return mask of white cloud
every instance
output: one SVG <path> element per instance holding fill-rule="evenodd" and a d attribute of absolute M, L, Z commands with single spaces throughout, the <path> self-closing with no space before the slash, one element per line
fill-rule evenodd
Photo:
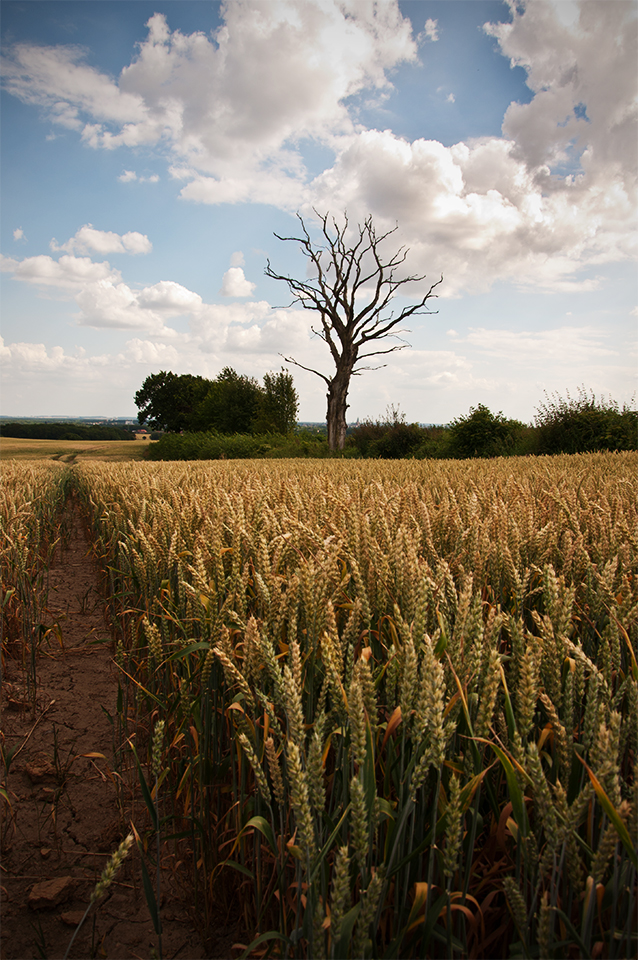
<path fill-rule="evenodd" d="M 16 241 L 26 239 L 22 228 L 20 227 L 13 230 L 13 239 Z"/>
<path fill-rule="evenodd" d="M 279 354 L 291 351 L 305 355 L 309 348 L 309 321 L 305 311 L 297 310 L 273 309 L 267 301 L 253 301 L 248 303 L 216 304 L 204 304 L 199 312 L 191 317 L 190 328 L 189 349 L 223 358 L 232 355 L 241 355 L 241 363 L 251 362 L 251 358 L 258 358 L 262 366 L 266 363 L 280 364 Z M 309 356 L 314 352 L 311 346 Z"/>
<path fill-rule="evenodd" d="M 58 298 L 74 301 L 80 310 L 72 315 L 78 326 L 104 329 L 144 331 L 161 341 L 180 342 L 180 353 L 194 350 L 195 354 L 226 353 L 238 348 L 250 353 L 276 354 L 291 348 L 291 344 L 303 345 L 307 342 L 308 317 L 300 311 L 273 310 L 266 301 L 226 304 L 208 304 L 196 293 L 176 282 L 164 280 L 137 290 L 122 280 L 120 272 L 111 268 L 108 262 L 94 263 L 87 257 L 79 258 L 64 254 L 57 262 L 49 256 L 32 257 L 22 261 L 0 256 L 0 270 L 13 274 L 14 278 L 54 291 Z M 255 285 L 245 279 L 242 268 L 231 266 L 224 279 L 228 297 L 251 296 Z M 179 316 L 188 320 L 190 332 L 178 334 L 168 323 Z"/>
<path fill-rule="evenodd" d="M 225 297 L 242 297 L 251 296 L 255 288 L 256 284 L 247 280 L 241 267 L 237 266 L 233 266 L 224 274 L 220 294 Z"/>
<path fill-rule="evenodd" d="M 236 251 L 232 253 L 230 261 L 232 267 L 243 267 L 245 264 L 245 260 L 244 255 L 242 251 Z"/>
<path fill-rule="evenodd" d="M 180 354 L 173 345 L 135 338 L 128 341 L 122 359 L 127 358 L 137 363 L 156 365 L 163 368 L 180 363 Z"/>
<path fill-rule="evenodd" d="M 455 98 L 456 100 L 454 93 L 449 93 L 447 97 L 446 98 L 446 102 L 453 103 L 455 103 Z"/>
<path fill-rule="evenodd" d="M 0 256 L 0 271 L 13 273 L 15 279 L 34 284 L 63 289 L 74 290 L 86 284 L 101 282 L 115 283 L 122 279 L 119 271 L 112 269 L 107 261 L 96 263 L 87 257 L 61 256 L 58 261 L 47 255 L 34 256 L 21 261 Z"/>
<path fill-rule="evenodd" d="M 225 23 L 213 38 L 170 30 L 164 15 L 156 13 L 148 21 L 148 35 L 132 62 L 124 68 L 116 81 L 88 65 L 80 48 L 17 44 L 7 48 L 4 68 L 6 89 L 25 102 L 41 106 L 51 121 L 76 130 L 90 147 L 111 149 L 167 142 L 177 157 L 198 172 L 214 177 L 236 175 L 238 165 L 248 173 L 277 171 L 280 179 L 297 178 L 302 166 L 293 140 L 353 130 L 345 99 L 368 88 L 380 90 L 390 85 L 385 72 L 400 62 L 417 57 L 409 20 L 402 17 L 397 3 L 363 4 L 356 0 L 282 0 L 266 4 L 252 0 L 236 0 L 221 7 Z"/>
<path fill-rule="evenodd" d="M 139 301 L 140 294 L 124 283 L 115 284 L 106 280 L 85 285 L 76 295 L 74 299 L 80 308 L 80 312 L 74 316 L 79 325 L 100 328 L 129 329 L 138 329 L 152 331 L 158 334 L 176 334 L 169 328 L 165 327 L 163 318 L 153 310 L 144 307 Z"/>
<path fill-rule="evenodd" d="M 519 153 L 532 169 L 547 164 L 552 168 L 576 159 L 581 152 L 580 164 L 587 180 L 600 186 L 606 183 L 635 187 L 636 173 L 635 125 L 637 116 L 636 87 L 637 34 L 635 5 L 624 3 L 526 3 L 522 9 L 510 1 L 512 24 L 486 24 L 484 30 L 498 40 L 503 54 L 510 58 L 511 66 L 521 66 L 527 71 L 527 84 L 535 95 L 529 104 L 512 103 L 505 116 L 503 130 L 506 137 L 516 141 Z M 584 106 L 589 121 L 579 117 Z M 552 184 L 546 173 L 544 178 L 548 187 Z"/>
<path fill-rule="evenodd" d="M 634 256 L 636 193 L 635 8 L 624 3 L 509 2 L 511 23 L 486 24 L 484 30 L 496 39 L 503 55 L 526 71 L 532 102 L 510 104 L 504 119 L 502 137 L 488 137 L 448 146 L 423 139 L 407 142 L 388 130 L 366 130 L 356 123 L 349 98 L 362 93 L 381 98 L 391 88 L 387 73 L 400 62 L 416 60 L 416 45 L 396 3 L 371 4 L 353 0 L 279 0 L 268 3 L 236 0 L 222 7 L 223 26 L 214 37 L 171 31 L 163 14 L 154 14 L 148 22 L 148 34 L 131 62 L 115 80 L 90 67 L 77 47 L 7 46 L 4 83 L 11 94 L 41 107 L 54 122 L 78 132 L 89 146 L 107 149 L 160 144 L 171 153 L 170 175 L 182 182 L 181 197 L 203 204 L 262 202 L 287 210 L 348 210 L 352 221 L 372 213 L 380 227 L 401 223 L 400 241 L 410 245 L 410 266 L 434 279 L 444 273 L 443 297 L 487 289 L 498 279 L 554 291 L 591 290 L 598 284 L 596 267 Z M 71 253 L 145 252 L 151 244 L 142 234 L 101 232 L 87 224 L 58 249 Z M 335 153 L 332 165 L 309 183 L 302 155 L 304 138 L 312 138 Z M 250 296 L 254 288 L 242 273 L 243 262 L 232 262 L 221 287 L 224 296 Z M 428 19 L 419 40 L 438 40 L 437 20 Z M 124 169 L 120 181 L 155 181 Z M 455 102 L 447 86 L 441 95 Z"/>
<path fill-rule="evenodd" d="M 307 196 L 305 185 L 300 176 L 292 178 L 286 172 L 264 173 L 257 174 L 251 170 L 242 177 L 228 177 L 216 178 L 193 174 L 191 180 L 180 191 L 180 198 L 212 205 L 226 203 L 234 204 L 248 202 L 269 204 L 273 206 L 292 211 L 297 209 Z M 188 175 L 182 170 L 179 178 L 187 179 Z"/>
<path fill-rule="evenodd" d="M 163 281 L 136 291 L 125 283 L 114 283 L 103 281 L 86 285 L 74 298 L 81 310 L 75 317 L 80 325 L 94 327 L 148 330 L 158 336 L 174 339 L 178 335 L 173 328 L 166 326 L 166 321 L 181 316 L 189 317 L 198 316 L 204 307 L 201 297 L 174 281 Z"/>
<path fill-rule="evenodd" d="M 198 311 L 202 305 L 202 300 L 200 296 L 177 283 L 173 281 L 160 281 L 154 285 L 143 289 L 137 296 L 137 302 L 143 307 L 161 311 L 167 315 L 181 315 Z"/>
<path fill-rule="evenodd" d="M 122 174 L 118 178 L 119 182 L 126 183 L 137 181 L 141 183 L 157 183 L 160 179 L 159 175 L 153 174 L 147 177 L 143 176 L 138 177 L 137 172 L 129 170 L 124 170 Z"/>
<path fill-rule="evenodd" d="M 473 380 L 472 365 L 465 356 L 446 350 L 424 350 L 415 349 L 390 356 L 387 366 L 389 384 L 396 384 L 399 389 L 414 390 L 444 386 L 449 387 L 461 385 L 466 386 L 469 380 Z"/>
<path fill-rule="evenodd" d="M 633 172 L 628 168 L 625 183 L 621 172 L 604 187 L 594 178 L 568 179 L 548 186 L 548 177 L 525 164 L 514 141 L 491 138 L 445 147 L 437 141 L 416 140 L 410 144 L 388 131 L 365 131 L 348 139 L 334 164 L 312 182 L 305 212 L 348 209 L 351 219 L 362 220 L 369 212 L 383 228 L 400 222 L 400 239 L 411 247 L 410 267 L 434 277 L 442 272 L 446 281 L 440 292 L 443 297 L 464 290 L 487 290 L 497 278 L 557 290 L 591 289 L 596 281 L 579 279 L 582 268 L 629 258 L 633 252 L 630 237 L 635 225 Z"/>
<path fill-rule="evenodd" d="M 604 332 L 591 327 L 568 326 L 553 329 L 537 331 L 475 328 L 471 328 L 467 336 L 462 341 L 477 347 L 480 351 L 493 357 L 506 360 L 511 364 L 527 366 L 535 362 L 546 364 L 557 361 L 580 364 L 587 361 L 593 361 L 602 356 L 609 357 L 618 355 L 618 350 L 610 349 L 605 343 L 607 338 Z"/>
<path fill-rule="evenodd" d="M 86 357 L 83 352 L 78 350 L 75 355 L 65 353 L 64 349 L 59 346 L 48 347 L 41 343 L 17 342 L 6 345 L 0 336 L 0 357 L 4 370 L 3 377 L 7 376 L 9 380 L 19 379 L 26 374 L 33 373 L 53 372 L 68 373 L 88 372 L 90 368 L 103 367 L 110 359 L 104 355 Z"/>
<path fill-rule="evenodd" d="M 77 252 L 84 253 L 92 250 L 102 254 L 119 253 L 146 254 L 152 251 L 152 244 L 148 237 L 138 232 L 128 232 L 122 235 L 108 231 L 103 231 L 96 229 L 89 223 L 81 227 L 72 238 L 62 245 L 58 245 L 56 241 L 52 240 L 50 246 L 54 252 L 64 250 L 70 253 Z"/>
<path fill-rule="evenodd" d="M 179 316 L 190 316 L 201 311 L 203 304 L 200 296 L 174 281 L 164 281 L 136 290 L 124 283 L 120 272 L 113 269 L 107 261 L 95 264 L 88 256 L 80 258 L 65 254 L 57 261 L 47 255 L 43 255 L 19 260 L 0 256 L 0 270 L 13 274 L 14 278 L 44 288 L 51 288 L 64 299 L 73 299 L 81 310 L 74 316 L 79 325 L 102 328 L 143 329 L 162 336 L 176 336 L 175 331 L 165 325 L 167 320 Z"/>
<path fill-rule="evenodd" d="M 418 35 L 417 40 L 420 44 L 426 41 L 434 42 L 438 41 L 439 37 L 438 32 L 438 21 L 431 18 L 428 18 L 425 23 L 423 31 Z"/>

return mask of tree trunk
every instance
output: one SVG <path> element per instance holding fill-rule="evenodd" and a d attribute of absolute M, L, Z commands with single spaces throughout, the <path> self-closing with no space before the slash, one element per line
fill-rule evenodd
<path fill-rule="evenodd" d="M 350 376 L 347 372 L 338 372 L 330 384 L 327 396 L 328 401 L 327 410 L 327 430 L 329 449 L 333 451 L 344 449 L 347 429 L 346 411 L 348 407 L 347 398 Z"/>

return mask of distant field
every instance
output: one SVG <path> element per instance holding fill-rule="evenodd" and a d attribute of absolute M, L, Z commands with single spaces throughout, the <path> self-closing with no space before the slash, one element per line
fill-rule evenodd
<path fill-rule="evenodd" d="M 37 440 L 0 437 L 0 458 L 4 459 L 39 460 L 43 459 L 58 460 L 64 462 L 71 462 L 75 460 L 125 461 L 142 459 L 144 449 L 153 441 L 137 440 L 133 441 L 49 440 Z"/>

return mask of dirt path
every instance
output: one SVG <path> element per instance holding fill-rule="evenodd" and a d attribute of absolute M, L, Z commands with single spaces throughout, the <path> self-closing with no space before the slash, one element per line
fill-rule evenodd
<path fill-rule="evenodd" d="M 27 699 L 21 665 L 8 661 L 2 689 L 2 729 L 6 750 L 24 744 L 9 769 L 8 784 L 13 816 L 2 824 L 4 840 L 0 879 L 2 898 L 1 956 L 7 960 L 63 957 L 95 884 L 114 850 L 129 831 L 131 790 L 120 790 L 120 807 L 113 774 L 113 731 L 105 710 L 114 717 L 117 685 L 96 567 L 77 510 L 69 510 L 70 537 L 67 549 L 59 550 L 50 574 L 49 606 L 51 621 L 59 623 L 63 647 L 53 634 L 44 642 L 38 662 L 38 684 L 35 716 Z M 124 960 L 157 956 L 157 943 L 140 880 L 138 855 L 134 849 L 106 895 L 95 906 L 74 942 L 71 958 L 105 957 Z M 163 922 L 163 957 L 198 958 L 205 957 L 194 919 L 185 905 L 189 893 L 164 875 L 161 913 Z M 35 885 L 58 880 L 60 901 L 37 906 L 32 901 Z M 105 759 L 85 757 L 90 753 L 104 754 Z"/>

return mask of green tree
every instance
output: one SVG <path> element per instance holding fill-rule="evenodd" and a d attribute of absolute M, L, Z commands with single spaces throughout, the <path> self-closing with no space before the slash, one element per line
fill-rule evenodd
<path fill-rule="evenodd" d="M 149 375 L 135 395 L 135 404 L 139 408 L 138 419 L 139 424 L 147 424 L 150 428 L 175 432 L 191 429 L 193 413 L 206 394 L 211 382 L 202 377 L 188 374 L 179 376 L 169 371 L 160 371 L 159 373 Z"/>
<path fill-rule="evenodd" d="M 213 430 L 223 434 L 248 434 L 252 432 L 260 409 L 262 389 L 256 379 L 238 374 L 233 368 L 225 367 L 215 380 L 209 383 L 208 391 L 198 407 L 193 422 L 195 430 Z"/>
<path fill-rule="evenodd" d="M 139 409 L 138 421 L 151 429 L 175 433 L 186 431 L 214 431 L 222 435 L 265 433 L 290 434 L 293 430 L 297 420 L 298 398 L 292 376 L 284 370 L 278 373 L 266 373 L 263 387 L 255 378 L 239 374 L 232 367 L 225 367 L 214 380 L 192 375 L 179 376 L 171 372 L 161 371 L 146 378 L 141 388 L 135 395 L 135 402 Z"/>
<path fill-rule="evenodd" d="M 292 433 L 297 422 L 299 402 L 292 375 L 283 369 L 278 373 L 267 372 L 263 377 L 264 384 L 260 400 L 260 408 L 255 425 L 254 432 L 259 433 L 267 433 L 288 434 Z"/>
<path fill-rule="evenodd" d="M 490 457 L 507 455 L 513 453 L 517 441 L 526 427 L 520 421 L 507 419 L 501 412 L 494 414 L 484 404 L 478 404 L 477 408 L 471 407 L 468 415 L 457 418 L 450 425 L 449 435 L 451 456 L 459 458 Z"/>

